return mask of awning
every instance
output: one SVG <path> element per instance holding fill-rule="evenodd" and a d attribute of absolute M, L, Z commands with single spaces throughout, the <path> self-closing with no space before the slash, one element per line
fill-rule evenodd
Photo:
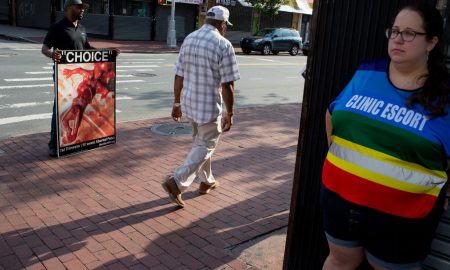
<path fill-rule="evenodd" d="M 293 13 L 298 13 L 311 15 L 312 13 L 312 9 L 308 3 L 308 1 L 312 2 L 312 0 L 290 0 L 291 4 L 289 5 L 281 5 L 279 11 Z M 251 4 L 250 4 L 244 0 L 238 0 L 239 3 L 243 6 L 247 7 L 251 7 Z"/>
<path fill-rule="evenodd" d="M 174 2 L 179 3 L 194 4 L 195 4 L 199 5 L 203 3 L 203 0 L 177 0 Z M 167 0 L 168 2 L 172 2 L 172 0 Z"/>
<path fill-rule="evenodd" d="M 313 10 L 312 7 L 313 0 L 296 0 L 298 8 L 302 11 L 300 13 L 304 14 L 311 15 Z"/>

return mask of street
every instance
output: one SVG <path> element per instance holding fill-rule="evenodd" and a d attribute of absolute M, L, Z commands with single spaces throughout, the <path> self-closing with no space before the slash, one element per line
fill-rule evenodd
<path fill-rule="evenodd" d="M 40 53 L 40 45 L 0 40 L 0 64 L 2 68 L 0 75 L 0 139 L 22 135 L 49 131 L 50 127 L 51 110 L 53 101 L 52 62 Z M 173 100 L 173 69 L 177 54 L 139 54 L 121 53 L 117 60 L 116 108 L 117 116 L 117 122 L 156 118 L 169 116 Z M 251 55 L 236 55 L 242 77 L 235 85 L 236 89 L 235 106 L 241 107 L 298 102 L 302 101 L 304 81 L 299 72 L 302 66 L 306 66 L 306 57 L 302 56 L 293 57 L 286 53 L 277 56 L 271 55 L 265 57 L 255 53 Z"/>

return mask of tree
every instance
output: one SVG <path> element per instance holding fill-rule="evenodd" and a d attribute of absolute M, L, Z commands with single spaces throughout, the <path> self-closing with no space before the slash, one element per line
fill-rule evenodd
<path fill-rule="evenodd" d="M 253 8 L 252 24 L 252 28 L 251 29 L 252 33 L 256 33 L 259 29 L 260 23 L 260 14 L 265 13 L 273 16 L 277 14 L 280 7 L 284 3 L 290 1 L 288 0 L 245 0 L 245 2 L 250 3 Z"/>

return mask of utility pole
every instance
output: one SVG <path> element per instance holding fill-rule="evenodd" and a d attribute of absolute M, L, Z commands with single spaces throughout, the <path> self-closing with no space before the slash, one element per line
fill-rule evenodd
<path fill-rule="evenodd" d="M 176 39 L 175 20 L 175 4 L 176 0 L 172 0 L 171 11 L 171 17 L 170 17 L 168 33 L 167 38 L 167 46 L 170 48 L 176 48 Z"/>

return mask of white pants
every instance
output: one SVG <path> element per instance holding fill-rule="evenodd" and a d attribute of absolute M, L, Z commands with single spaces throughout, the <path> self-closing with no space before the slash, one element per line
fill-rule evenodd
<path fill-rule="evenodd" d="M 174 178 L 180 191 L 187 189 L 193 182 L 197 176 L 204 182 L 209 185 L 215 182 L 214 176 L 212 175 L 211 164 L 211 157 L 217 145 L 222 132 L 221 125 L 221 115 L 215 121 L 203 124 L 198 124 L 190 119 L 193 129 L 193 135 L 194 145 L 182 165 L 177 168 L 174 173 Z"/>

